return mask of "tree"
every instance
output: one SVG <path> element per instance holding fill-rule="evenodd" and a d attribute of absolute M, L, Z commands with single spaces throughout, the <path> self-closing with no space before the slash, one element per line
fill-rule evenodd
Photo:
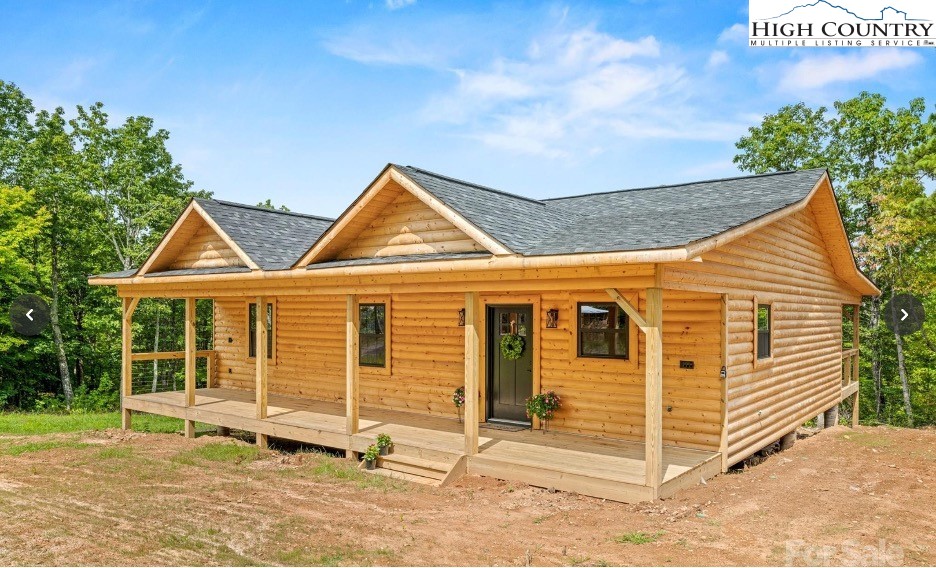
<path fill-rule="evenodd" d="M 283 205 L 277 208 L 272 202 L 269 198 L 265 202 L 261 202 L 256 205 L 258 207 L 273 210 L 277 210 L 287 212 L 291 211 L 287 206 Z"/>

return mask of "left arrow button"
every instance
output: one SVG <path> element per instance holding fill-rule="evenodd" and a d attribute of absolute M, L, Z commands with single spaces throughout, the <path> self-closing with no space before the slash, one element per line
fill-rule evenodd
<path fill-rule="evenodd" d="M 26 294 L 16 298 L 10 307 L 9 313 L 12 326 L 17 333 L 28 336 L 35 336 L 40 334 L 50 321 L 50 312 L 48 304 L 39 296 L 32 294 Z"/>

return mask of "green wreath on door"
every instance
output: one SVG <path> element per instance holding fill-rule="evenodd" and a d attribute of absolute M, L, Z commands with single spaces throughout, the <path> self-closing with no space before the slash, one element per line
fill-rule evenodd
<path fill-rule="evenodd" d="M 520 358 L 524 350 L 525 346 L 524 338 L 518 334 L 510 333 L 502 336 L 500 346 L 501 354 L 505 360 L 516 360 Z"/>

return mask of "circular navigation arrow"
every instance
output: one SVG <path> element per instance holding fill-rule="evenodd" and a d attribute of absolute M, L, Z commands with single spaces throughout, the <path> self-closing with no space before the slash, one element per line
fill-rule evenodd
<path fill-rule="evenodd" d="M 50 321 L 50 314 L 49 307 L 41 297 L 33 294 L 19 296 L 12 304 L 9 312 L 13 330 L 20 334 L 28 336 L 35 336 L 40 334 Z"/>
<path fill-rule="evenodd" d="M 920 300 L 909 294 L 897 294 L 885 306 L 883 315 L 886 324 L 890 330 L 899 335 L 908 335 L 920 330 L 925 320 L 924 306 Z"/>

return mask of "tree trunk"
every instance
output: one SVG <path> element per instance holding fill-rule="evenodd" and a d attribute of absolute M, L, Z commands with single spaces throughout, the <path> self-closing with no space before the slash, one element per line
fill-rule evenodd
<path fill-rule="evenodd" d="M 877 336 L 877 329 L 880 324 L 880 302 L 878 297 L 874 297 L 871 301 L 870 323 L 871 337 L 871 368 L 874 385 L 875 403 L 875 411 L 876 419 L 880 422 L 884 404 L 884 398 L 882 384 L 882 370 L 880 340 Z"/>
<path fill-rule="evenodd" d="M 52 329 L 58 362 L 59 372 L 67 407 L 69 411 L 73 397 L 73 392 L 67 357 L 65 352 L 59 317 L 59 299 L 60 277 L 57 238 L 53 236 L 51 250 L 51 288 L 50 325 Z"/>
<path fill-rule="evenodd" d="M 911 404 L 910 393 L 906 369 L 903 347 L 903 340 L 900 334 L 895 333 L 897 357 L 898 371 L 901 382 L 904 405 L 909 427 L 913 427 L 914 423 Z"/>
<path fill-rule="evenodd" d="M 157 299 L 154 303 L 156 310 L 155 330 L 154 337 L 154 343 L 153 352 L 159 352 L 160 315 L 161 310 L 160 309 L 161 305 Z M 158 380 L 158 359 L 153 359 L 153 376 L 151 393 L 157 392 Z"/>

